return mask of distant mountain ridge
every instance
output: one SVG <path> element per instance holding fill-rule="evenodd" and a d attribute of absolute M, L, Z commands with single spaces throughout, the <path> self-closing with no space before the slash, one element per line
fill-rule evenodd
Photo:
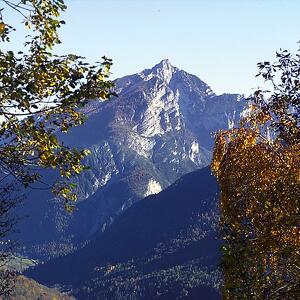
<path fill-rule="evenodd" d="M 126 76 L 115 81 L 115 91 L 119 95 L 106 102 L 91 101 L 84 111 L 88 118 L 84 125 L 73 129 L 69 134 L 61 136 L 65 143 L 71 146 L 87 148 L 91 151 L 91 155 L 85 161 L 91 168 L 78 177 L 77 183 L 81 200 L 74 215 L 67 215 L 60 203 L 51 198 L 51 193 L 32 192 L 21 209 L 22 213 L 30 215 L 20 225 L 21 231 L 20 238 L 26 245 L 30 255 L 34 254 L 38 256 L 55 255 L 73 250 L 76 245 L 85 242 L 106 229 L 114 219 L 134 203 L 144 197 L 161 191 L 185 174 L 208 165 L 211 158 L 213 143 L 211 132 L 231 127 L 238 123 L 244 104 L 240 95 L 232 94 L 215 95 L 209 86 L 197 77 L 175 67 L 167 60 L 163 60 L 151 69 L 147 69 L 137 74 Z"/>

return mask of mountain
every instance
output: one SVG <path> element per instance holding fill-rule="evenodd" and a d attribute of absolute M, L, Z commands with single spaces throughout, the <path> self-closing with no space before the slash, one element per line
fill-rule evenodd
<path fill-rule="evenodd" d="M 79 299 L 91 300 L 104 299 L 134 299 L 176 299 L 180 298 L 206 300 L 220 299 L 218 288 L 220 281 L 220 275 L 217 269 L 220 245 L 216 225 L 218 221 L 218 210 L 217 206 L 218 188 L 215 178 L 211 174 L 208 167 L 185 175 L 159 194 L 149 196 L 130 207 L 98 238 L 92 241 L 83 248 L 69 255 L 52 260 L 26 272 L 27 275 L 49 285 L 65 285 L 72 288 L 74 296 Z"/>
<path fill-rule="evenodd" d="M 80 201 L 74 214 L 68 215 L 64 210 L 62 204 L 43 191 L 32 191 L 19 210 L 24 214 L 30 216 L 21 221 L 19 238 L 26 247 L 28 255 L 36 257 L 53 256 L 74 250 L 78 245 L 93 238 L 108 227 L 114 219 L 134 203 L 148 195 L 160 192 L 185 174 L 208 165 L 212 154 L 213 140 L 210 134 L 214 131 L 231 127 L 238 122 L 244 103 L 241 96 L 236 94 L 215 95 L 209 86 L 197 77 L 175 67 L 168 60 L 164 60 L 151 69 L 147 69 L 139 73 L 115 80 L 115 92 L 119 95 L 106 102 L 90 101 L 84 112 L 88 118 L 84 125 L 73 129 L 69 134 L 59 136 L 67 145 L 90 149 L 91 154 L 85 161 L 91 168 L 77 179 Z"/>

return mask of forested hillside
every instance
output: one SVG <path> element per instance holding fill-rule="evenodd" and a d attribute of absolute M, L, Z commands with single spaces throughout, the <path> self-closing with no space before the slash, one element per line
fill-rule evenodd
<path fill-rule="evenodd" d="M 69 255 L 53 260 L 27 272 L 28 275 L 50 285 L 58 283 L 68 286 L 72 286 L 75 296 L 81 299 L 143 299 L 157 298 L 162 299 L 176 299 L 180 297 L 195 299 L 201 295 L 205 299 L 219 299 L 220 274 L 217 269 L 220 244 L 217 231 L 218 213 L 217 205 L 218 191 L 216 182 L 208 167 L 186 175 L 165 190 L 158 194 L 147 197 L 130 208 L 113 223 L 110 228 L 97 239 L 91 242 L 82 249 Z"/>

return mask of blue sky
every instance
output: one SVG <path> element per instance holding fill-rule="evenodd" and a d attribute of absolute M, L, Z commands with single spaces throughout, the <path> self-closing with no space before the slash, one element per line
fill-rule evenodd
<path fill-rule="evenodd" d="M 257 72 L 256 63 L 260 61 L 269 60 L 273 61 L 275 57 L 275 51 L 283 48 L 295 52 L 299 45 L 300 35 L 300 1 L 294 0 L 216 0 L 205 1 L 187 0 L 164 0 L 158 1 L 142 0 L 67 0 L 68 10 L 62 17 L 67 23 L 61 31 L 61 36 L 63 43 L 57 50 L 61 53 L 70 52 L 86 56 L 90 62 L 97 61 L 103 55 L 109 56 L 115 62 L 112 70 L 114 78 L 138 72 L 145 68 L 149 68 L 165 58 L 169 58 L 172 64 L 178 67 L 198 76 L 210 85 L 216 93 L 230 92 L 249 93 L 261 83 L 254 77 Z"/>

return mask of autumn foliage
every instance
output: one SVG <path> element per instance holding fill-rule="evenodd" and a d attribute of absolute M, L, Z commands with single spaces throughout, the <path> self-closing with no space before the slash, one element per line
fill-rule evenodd
<path fill-rule="evenodd" d="M 222 233 L 224 239 L 222 264 L 224 275 L 223 299 L 297 299 L 300 295 L 300 137 L 299 118 L 300 96 L 300 53 L 293 56 L 285 50 L 277 54 L 278 61 L 273 64 L 267 62 L 259 64 L 260 74 L 271 85 L 272 91 L 266 91 L 258 90 L 250 100 L 250 104 L 239 128 L 217 133 L 212 168 L 220 184 L 221 194 L 220 200 Z"/>

